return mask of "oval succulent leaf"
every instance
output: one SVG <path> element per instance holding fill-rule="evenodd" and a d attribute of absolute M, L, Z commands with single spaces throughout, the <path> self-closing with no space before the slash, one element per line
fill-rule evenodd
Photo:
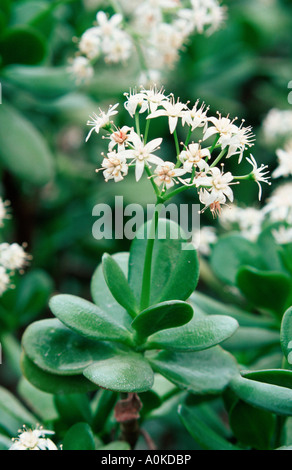
<path fill-rule="evenodd" d="M 89 381 L 82 375 L 78 375 L 62 376 L 49 373 L 41 369 L 36 365 L 23 353 L 21 360 L 21 365 L 23 373 L 27 380 L 36 388 L 50 394 L 63 394 L 86 393 L 97 389 L 96 385 Z"/>
<path fill-rule="evenodd" d="M 129 354 L 122 354 L 106 360 L 94 363 L 84 370 L 84 376 L 91 381 L 100 387 L 110 390 L 120 392 L 144 392 L 149 390 L 152 388 L 154 381 L 154 374 L 149 363 L 142 355 L 134 353 Z"/>
<path fill-rule="evenodd" d="M 131 318 L 122 306 L 118 304 L 116 300 L 113 296 L 109 289 L 104 277 L 102 262 L 96 269 L 92 277 L 90 286 L 92 299 L 93 299 L 94 303 L 104 311 L 110 313 L 111 317 L 116 319 L 116 321 L 124 326 L 129 329 L 131 322 Z M 128 276 L 128 267 L 129 253 L 125 252 L 120 252 L 111 256 L 116 262 L 119 266 L 127 278 Z"/>
<path fill-rule="evenodd" d="M 132 327 L 137 331 L 140 336 L 147 337 L 158 331 L 166 329 L 173 328 L 186 324 L 193 318 L 193 309 L 188 303 L 181 301 L 167 301 L 148 308 L 143 311 L 136 317 L 132 323 Z"/>
<path fill-rule="evenodd" d="M 43 185 L 49 182 L 53 178 L 54 172 L 54 158 L 44 138 L 34 126 L 28 120 L 12 107 L 5 104 L 1 104 L 0 109 L 0 118 L 1 124 L 0 133 L 1 147 L 0 152 L 2 164 L 12 173 L 23 180 L 36 185 Z M 18 145 L 20 141 L 23 145 Z"/>
<path fill-rule="evenodd" d="M 216 346 L 205 351 L 191 352 L 187 354 L 168 351 L 162 351 L 157 354 L 149 353 L 147 355 L 149 362 L 154 370 L 181 388 L 187 389 L 196 395 L 221 393 L 228 385 L 231 379 L 235 375 L 239 375 L 238 367 L 234 358 L 218 346 Z"/>
<path fill-rule="evenodd" d="M 183 424 L 187 430 L 194 439 L 200 446 L 203 450 L 240 450 L 240 448 L 234 445 L 229 442 L 222 436 L 205 423 L 201 418 L 200 413 L 197 412 L 196 408 L 191 408 L 184 405 L 180 405 L 178 409 L 178 413 Z"/>
<path fill-rule="evenodd" d="M 292 307 L 290 307 L 285 313 L 282 320 L 281 327 L 280 336 L 281 346 L 284 354 L 288 362 L 288 363 L 292 365 Z"/>
<path fill-rule="evenodd" d="M 57 318 L 69 328 L 78 333 L 88 338 L 95 339 L 101 341 L 115 341 L 123 343 L 131 344 L 131 336 L 129 331 L 107 312 L 104 312 L 94 304 L 77 296 L 69 295 L 63 294 L 65 295 L 57 295 L 51 298 L 50 303 L 50 308 Z"/>
<path fill-rule="evenodd" d="M 230 285 L 236 285 L 236 276 L 239 269 L 243 266 L 253 266 L 260 269 L 264 268 L 264 262 L 258 247 L 255 244 L 238 234 L 229 234 L 221 237 L 212 250 L 211 265 L 216 275 L 221 281 Z"/>
<path fill-rule="evenodd" d="M 50 373 L 61 375 L 76 375 L 81 374 L 86 367 L 94 361 L 101 360 L 110 357 L 115 354 L 115 350 L 108 344 L 90 340 L 72 331 L 66 327 L 56 319 L 40 320 L 32 324 L 26 329 L 22 339 L 22 344 L 25 352 L 32 362 L 42 369 Z"/>
<path fill-rule="evenodd" d="M 281 320 L 284 312 L 290 304 L 292 293 L 292 281 L 291 277 L 283 273 L 262 271 L 255 268 L 247 267 L 242 267 L 239 271 L 236 279 L 237 285 L 244 295 L 251 303 L 259 308 L 263 308 L 272 312 Z"/>
<path fill-rule="evenodd" d="M 236 320 L 228 316 L 214 315 L 198 320 L 194 321 L 184 326 L 156 333 L 149 338 L 147 344 L 147 349 L 165 349 L 183 352 L 204 350 L 212 347 L 224 341 L 235 333 L 238 328 L 238 324 Z"/>
<path fill-rule="evenodd" d="M 266 370 L 249 371 L 241 373 L 244 377 L 255 381 L 267 383 L 275 385 L 292 389 L 292 371 L 283 369 L 264 369 Z"/>
<path fill-rule="evenodd" d="M 136 300 L 132 291 L 129 285 L 126 277 L 123 271 L 113 257 L 107 254 L 105 254 L 102 259 L 102 263 L 104 276 L 108 287 L 113 296 L 119 304 L 127 310 L 132 317 L 135 317 L 138 312 L 138 308 Z"/>
<path fill-rule="evenodd" d="M 164 219 L 159 219 L 158 226 L 158 237 L 155 239 L 152 260 L 150 305 L 154 305 L 160 302 L 170 300 L 187 300 L 196 287 L 198 282 L 199 272 L 199 264 L 196 249 L 191 245 L 186 243 L 184 238 L 181 235 L 181 229 L 175 222 Z M 136 237 L 131 246 L 129 264 L 129 283 L 136 297 L 137 301 L 140 301 L 142 286 L 144 263 L 140 261 L 145 259 L 147 240 L 147 234 L 151 223 L 148 222 L 138 230 Z"/>
<path fill-rule="evenodd" d="M 230 383 L 230 387 L 237 396 L 250 405 L 284 416 L 292 416 L 292 390 L 288 388 L 280 386 L 248 379 L 240 376 L 235 376 Z"/>

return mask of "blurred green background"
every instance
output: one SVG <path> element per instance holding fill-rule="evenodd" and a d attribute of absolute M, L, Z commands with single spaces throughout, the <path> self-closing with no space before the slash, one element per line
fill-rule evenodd
<path fill-rule="evenodd" d="M 88 128 L 85 124 L 90 114 L 122 100 L 124 92 L 137 85 L 137 60 L 123 66 L 107 66 L 101 61 L 97 64 L 95 77 L 90 84 L 77 86 L 67 68 L 76 51 L 76 44 L 73 39 L 79 37 L 94 21 L 97 9 L 88 7 L 89 3 L 80 0 L 48 1 L 23 1 L 1 0 L 0 11 L 0 80 L 2 88 L 2 103 L 0 107 L 0 150 L 1 198 L 10 200 L 12 217 L 1 230 L 2 241 L 26 243 L 33 259 L 27 273 L 16 278 L 16 290 L 5 293 L 0 300 L 0 340 L 5 347 L 7 359 L 13 361 L 15 348 L 19 347 L 13 336 L 20 337 L 25 325 L 34 319 L 50 315 L 46 302 L 53 292 L 71 293 L 89 299 L 89 281 L 104 251 L 113 252 L 128 250 L 130 242 L 122 240 L 97 241 L 92 237 L 93 207 L 100 202 L 113 204 L 116 195 L 123 196 L 125 204 L 134 202 L 144 204 L 153 202 L 151 184 L 146 179 L 137 186 L 132 175 L 117 185 L 105 182 L 101 174 L 96 174 L 105 145 L 102 139 L 94 136 L 85 144 Z M 252 152 L 259 163 L 269 164 L 272 171 L 276 164 L 275 149 L 266 143 L 262 131 L 262 122 L 271 108 L 292 109 L 288 102 L 288 84 L 292 79 L 292 2 L 281 0 L 230 0 L 223 3 L 228 6 L 228 17 L 223 28 L 211 36 L 196 35 L 190 39 L 175 69 L 169 73 L 164 85 L 168 94 L 172 92 L 183 101 L 195 103 L 198 98 L 210 106 L 210 115 L 219 111 L 224 115 L 246 120 L 246 125 L 253 126 L 257 139 Z M 235 189 L 236 200 L 247 204 L 255 204 L 259 188 L 251 182 Z M 0 381 L 11 385 L 19 372 L 16 361 L 12 366 L 4 363 L 0 373 Z M 173 140 L 167 141 L 167 122 L 160 119 L 154 133 L 165 138 L 166 148 L 173 152 Z M 118 125 L 129 124 L 129 118 L 121 104 Z M 193 193 L 187 192 L 180 201 L 193 201 Z M 212 224 L 210 215 L 205 213 L 201 223 Z M 237 166 L 237 160 L 230 160 L 230 169 Z M 271 190 L 264 186 L 264 197 Z M 240 171 L 245 174 L 245 162 Z"/>

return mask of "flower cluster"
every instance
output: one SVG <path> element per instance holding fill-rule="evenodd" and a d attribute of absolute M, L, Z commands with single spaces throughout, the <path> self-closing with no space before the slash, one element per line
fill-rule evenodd
<path fill-rule="evenodd" d="M 24 268 L 28 263 L 31 258 L 31 256 L 26 253 L 25 248 L 26 248 L 25 244 L 21 245 L 14 243 L 10 244 L 6 242 L 2 242 L 0 245 L 0 296 L 8 289 L 13 287 L 11 280 L 16 271 L 22 273 Z M 9 204 L 7 201 L 3 201 L 0 197 L 0 226 L 3 226 L 4 220 L 10 218 L 10 214 L 8 212 L 8 208 Z"/>
<path fill-rule="evenodd" d="M 264 228 L 272 225 L 277 227 L 272 228 L 271 232 L 277 244 L 282 245 L 292 244 L 292 181 L 288 179 L 284 179 L 271 193 L 262 207 L 241 207 L 235 204 L 231 207 L 222 209 L 220 220 L 220 224 L 223 229 L 227 231 L 236 231 L 240 232 L 242 236 L 252 241 L 256 241 Z M 277 149 L 276 153 L 278 160 L 278 165 L 271 175 L 275 179 L 292 177 L 292 142 L 288 140 L 283 149 Z M 255 172 L 260 172 L 263 178 L 265 178 L 266 168 L 263 164 L 262 167 L 254 169 Z M 280 112 L 272 110 L 270 118 L 276 113 L 279 118 Z M 256 163 L 251 156 L 250 163 L 256 168 Z M 262 178 L 257 174 L 258 181 Z M 283 116 L 287 116 L 286 111 Z"/>
<path fill-rule="evenodd" d="M 49 435 L 53 435 L 55 433 L 52 431 L 46 430 L 39 426 L 34 429 L 28 429 L 23 425 L 23 429 L 19 430 L 19 434 L 17 438 L 13 439 L 13 443 L 9 449 L 10 450 L 58 450 L 58 448 L 51 439 L 50 439 L 45 436 Z"/>
<path fill-rule="evenodd" d="M 159 201 L 167 201 L 177 193 L 191 188 L 195 189 L 203 206 L 203 211 L 210 207 L 213 216 L 220 215 L 222 205 L 234 200 L 232 185 L 238 184 L 243 180 L 254 180 L 259 185 L 261 198 L 261 183 L 268 183 L 267 169 L 265 165 L 258 167 L 256 161 L 252 155 L 247 159 L 252 166 L 251 173 L 241 176 L 235 176 L 229 171 L 225 172 L 223 158 L 239 157 L 239 165 L 242 160 L 244 151 L 253 145 L 254 140 L 251 128 L 243 126 L 243 121 L 238 127 L 229 116 L 223 118 L 219 113 L 216 117 L 208 115 L 209 110 L 204 103 L 200 105 L 198 100 L 193 106 L 175 99 L 172 94 L 166 96 L 164 89 L 159 90 L 155 87 L 148 89 L 142 88 L 138 92 L 134 90 L 129 93 L 125 93 L 126 99 L 124 106 L 134 122 L 133 127 L 125 126 L 117 128 L 111 119 L 113 115 L 117 114 L 117 105 L 111 106 L 107 112 L 100 111 L 99 115 L 95 114 L 87 123 L 92 127 L 86 140 L 95 132 L 99 133 L 102 129 L 107 133 L 103 137 L 109 140 L 108 152 L 103 157 L 101 167 L 96 171 L 102 171 L 106 181 L 113 180 L 120 183 L 128 174 L 131 167 L 135 167 L 135 176 L 138 183 L 145 172 L 150 180 Z M 167 118 L 170 136 L 174 138 L 175 150 L 175 159 L 164 161 L 161 148 L 163 140 L 160 136 L 148 141 L 150 126 L 153 121 L 162 117 Z M 178 127 L 180 123 L 180 132 L 187 134 L 185 141 L 180 143 L 178 137 Z M 201 138 L 191 141 L 194 131 L 201 133 Z M 141 134 L 142 116 L 144 114 L 144 132 Z M 209 139 L 211 144 L 207 146 Z"/>
<path fill-rule="evenodd" d="M 95 23 L 81 35 L 78 41 L 78 52 L 72 64 L 71 70 L 79 80 L 91 78 L 94 72 L 94 65 L 98 59 L 103 58 L 106 63 L 123 63 L 127 61 L 137 52 L 143 70 L 147 69 L 147 75 L 153 77 L 157 81 L 163 71 L 172 67 L 177 62 L 180 52 L 192 34 L 211 34 L 220 28 L 226 16 L 226 8 L 221 6 L 217 0 L 190 0 L 186 1 L 176 0 L 118 0 L 110 2 L 115 12 L 110 16 L 103 10 L 98 11 Z"/>
<path fill-rule="evenodd" d="M 291 139 L 292 127 L 292 113 L 291 109 L 283 110 L 274 108 L 269 111 L 264 120 L 262 126 L 263 136 L 266 143 L 270 145 L 276 145 L 280 142 L 286 141 Z"/>

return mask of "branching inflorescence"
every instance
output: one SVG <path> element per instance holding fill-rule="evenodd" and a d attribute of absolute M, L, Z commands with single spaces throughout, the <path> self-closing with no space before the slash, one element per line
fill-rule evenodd
<path fill-rule="evenodd" d="M 86 30 L 78 40 L 78 52 L 73 61 L 71 68 L 77 80 L 81 81 L 92 78 L 94 74 L 94 66 L 100 58 L 109 64 L 126 63 L 132 56 L 140 64 L 141 80 L 152 80 L 159 81 L 164 71 L 172 68 L 177 63 L 180 53 L 188 42 L 193 34 L 205 34 L 210 35 L 220 28 L 226 17 L 226 8 L 220 5 L 217 0 L 149 0 L 145 1 L 137 0 L 115 0 L 110 2 L 112 14 L 100 9 L 96 16 L 96 21 L 93 26 Z"/>
<path fill-rule="evenodd" d="M 134 122 L 132 127 L 124 126 L 117 128 L 111 118 L 118 114 L 117 105 L 111 106 L 107 112 L 100 111 L 99 115 L 95 114 L 88 122 L 91 128 L 86 140 L 95 132 L 99 133 L 102 128 L 107 133 L 103 137 L 109 140 L 108 153 L 104 154 L 101 166 L 97 171 L 102 171 L 106 181 L 113 180 L 120 183 L 128 174 L 131 167 L 135 167 L 135 176 L 138 183 L 145 172 L 151 182 L 158 201 L 163 203 L 186 189 L 195 189 L 204 210 L 209 207 L 214 217 L 221 213 L 221 207 L 234 200 L 232 185 L 238 184 L 244 180 L 253 180 L 259 185 L 259 200 L 262 194 L 261 183 L 270 183 L 266 165 L 258 166 L 252 154 L 246 159 L 252 166 L 252 171 L 248 174 L 236 177 L 229 171 L 225 172 L 225 160 L 237 156 L 239 165 L 243 158 L 244 151 L 254 145 L 254 136 L 250 127 L 244 127 L 242 122 L 238 127 L 229 116 L 208 116 L 209 108 L 197 101 L 193 107 L 189 107 L 189 103 L 182 103 L 172 95 L 166 96 L 164 90 L 154 87 L 150 89 L 141 88 L 140 92 L 132 91 L 126 94 L 125 108 Z M 170 161 L 166 161 L 159 155 L 163 138 L 148 139 L 151 122 L 161 117 L 167 117 L 170 135 L 173 136 L 175 155 Z M 187 136 L 184 142 L 179 142 L 177 127 L 180 122 Z M 192 138 L 195 131 L 201 133 L 194 143 Z M 211 145 L 206 144 L 209 140 Z"/>

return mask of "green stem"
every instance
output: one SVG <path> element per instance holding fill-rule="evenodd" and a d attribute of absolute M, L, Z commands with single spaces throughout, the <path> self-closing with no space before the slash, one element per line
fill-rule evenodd
<path fill-rule="evenodd" d="M 149 132 L 150 124 L 151 119 L 150 121 L 150 119 L 146 119 L 145 133 L 144 138 L 144 144 L 148 143 L 147 142 Z"/>
<path fill-rule="evenodd" d="M 177 160 L 180 154 L 179 140 L 178 139 L 177 132 L 178 131 L 174 130 L 174 134 L 173 132 L 175 143 L 176 150 L 177 156 Z"/>
<path fill-rule="evenodd" d="M 189 143 L 192 133 L 192 129 L 190 126 L 188 133 L 184 146 L 184 149 L 186 149 Z"/>
<path fill-rule="evenodd" d="M 136 131 L 140 138 L 141 135 L 140 126 L 140 124 L 139 113 L 138 110 L 135 114 L 135 119 Z"/>
<path fill-rule="evenodd" d="M 153 176 L 150 169 L 146 163 L 145 168 L 145 169 L 151 183 L 156 195 L 157 199 L 158 202 L 162 202 L 163 198 L 162 199 L 161 194 L 158 187 L 153 180 Z"/>
<path fill-rule="evenodd" d="M 219 155 L 215 160 L 210 166 L 210 168 L 212 168 L 216 166 L 221 160 L 223 158 L 227 151 L 227 149 L 223 149 Z"/>
<path fill-rule="evenodd" d="M 165 202 L 169 200 L 173 197 L 181 193 L 182 192 L 187 190 L 190 189 L 191 186 L 183 186 L 179 188 L 176 188 L 178 189 L 172 191 L 168 194 L 162 197 L 161 199 Z"/>
<path fill-rule="evenodd" d="M 220 137 L 220 134 L 217 134 L 214 141 L 212 146 L 210 148 L 210 153 L 212 153 L 216 147 L 217 145 L 217 143 Z"/>
<path fill-rule="evenodd" d="M 158 201 L 157 201 L 151 224 L 149 236 L 147 240 L 146 250 L 145 257 L 143 275 L 142 283 L 141 300 L 140 305 L 141 311 L 149 307 L 150 303 L 151 278 L 152 264 L 152 258 L 155 240 L 158 227 L 159 215 L 162 208 L 162 204 Z"/>

